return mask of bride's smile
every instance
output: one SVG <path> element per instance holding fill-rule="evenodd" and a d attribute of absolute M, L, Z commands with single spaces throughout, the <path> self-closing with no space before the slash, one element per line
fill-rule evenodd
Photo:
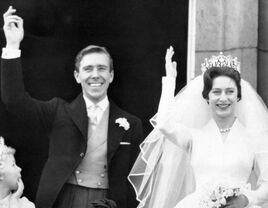
<path fill-rule="evenodd" d="M 213 85 L 208 97 L 209 97 L 208 102 L 212 111 L 213 116 L 216 118 L 230 118 L 234 117 L 235 108 L 238 98 L 237 88 L 236 84 L 234 80 L 226 76 L 219 76 L 213 80 Z"/>

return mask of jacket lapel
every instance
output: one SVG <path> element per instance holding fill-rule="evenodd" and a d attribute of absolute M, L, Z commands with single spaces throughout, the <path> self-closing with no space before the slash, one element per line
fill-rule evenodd
<path fill-rule="evenodd" d="M 115 105 L 111 100 L 110 103 L 109 115 L 108 128 L 108 133 L 107 137 L 108 147 L 108 153 L 107 158 L 108 164 L 110 163 L 111 159 L 118 148 L 123 137 L 125 133 L 125 130 L 117 124 L 115 123 L 116 119 L 120 118 L 121 117 L 125 117 L 124 114 L 120 108 Z M 81 94 L 68 106 L 67 110 L 70 116 L 79 129 L 82 133 L 85 139 L 87 140 L 88 122 L 88 118 L 87 116 L 86 105 L 81 92 Z"/>
<path fill-rule="evenodd" d="M 70 116 L 79 129 L 82 133 L 85 139 L 87 140 L 88 122 L 88 118 L 87 114 L 85 101 L 84 101 L 82 93 L 68 106 L 67 110 Z"/>
<path fill-rule="evenodd" d="M 109 164 L 113 156 L 120 144 L 120 140 L 121 142 L 123 137 L 125 133 L 125 132 L 124 128 L 120 127 L 119 126 L 116 122 L 115 124 L 116 119 L 121 118 L 119 117 L 124 117 L 122 110 L 118 107 L 111 101 L 110 102 L 109 123 L 108 126 L 108 138 L 107 136 L 108 144 L 108 157 L 107 155 L 108 164 Z"/>

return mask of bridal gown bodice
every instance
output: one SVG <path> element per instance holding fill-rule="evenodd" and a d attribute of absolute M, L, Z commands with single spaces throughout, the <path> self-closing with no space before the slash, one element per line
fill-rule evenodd
<path fill-rule="evenodd" d="M 186 197 L 176 205 L 176 208 L 198 207 L 198 201 L 200 201 L 200 197 L 207 186 L 214 184 L 227 182 L 235 185 L 248 184 L 251 174 L 257 176 L 259 184 L 266 183 L 267 185 L 268 153 L 267 142 L 264 142 L 263 138 L 247 133 L 247 129 L 236 119 L 226 139 L 224 141 L 215 122 L 212 118 L 203 128 L 194 130 L 181 127 L 178 123 L 175 128 L 163 132 L 170 138 L 176 139 L 176 145 L 185 146 L 184 143 L 188 142 L 187 139 L 179 140 L 185 132 L 188 132 L 190 136 L 186 137 L 191 141 L 192 146 L 191 159 L 190 163 L 194 174 L 196 186 L 196 191 L 192 194 Z M 258 205 L 267 202 L 267 188 L 265 188 L 256 192 L 253 205 L 257 204 Z M 253 192 L 249 190 L 248 195 Z"/>
<path fill-rule="evenodd" d="M 205 127 L 194 132 L 192 138 L 192 147 L 191 164 L 194 171 L 197 188 L 205 184 L 214 180 L 216 181 L 225 180 L 236 182 L 247 182 L 254 166 L 257 146 L 247 134 L 244 127 L 237 121 L 236 121 L 224 142 L 215 122 L 212 119 Z"/>
<path fill-rule="evenodd" d="M 252 208 L 261 207 L 268 207 L 268 204 L 262 205 L 268 202 L 268 131 L 259 131 L 256 127 L 256 123 L 261 124 L 260 122 L 254 122 L 253 115 L 249 112 L 247 117 L 239 113 L 235 120 L 227 136 L 223 138 L 216 123 L 212 117 L 206 102 L 193 102 L 197 99 L 202 99 L 200 89 L 200 85 L 201 79 L 195 79 L 195 81 L 174 98 L 175 80 L 165 76 L 162 80 L 163 87 L 157 115 L 153 117 L 152 122 L 154 129 L 147 137 L 141 146 L 141 152 L 130 174 L 129 179 L 134 187 L 140 202 L 139 207 L 146 208 L 162 207 L 173 208 L 199 208 L 199 203 L 210 188 L 218 184 L 231 184 L 235 187 L 239 187 L 250 183 L 252 186 L 252 190 L 249 186 L 243 187 L 243 194 L 247 197 L 249 202 L 248 207 Z M 189 111 L 192 116 L 189 116 Z M 194 95 L 188 96 L 193 93 Z"/>

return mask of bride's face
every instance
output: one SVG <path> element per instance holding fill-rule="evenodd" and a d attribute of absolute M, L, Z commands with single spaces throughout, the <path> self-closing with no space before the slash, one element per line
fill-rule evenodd
<path fill-rule="evenodd" d="M 238 92 L 236 84 L 234 80 L 226 76 L 219 76 L 214 79 L 211 91 L 209 93 L 208 97 L 209 105 L 212 111 L 213 116 L 216 118 L 230 118 L 235 116 L 235 109 L 238 99 L 237 94 L 238 96 Z"/>

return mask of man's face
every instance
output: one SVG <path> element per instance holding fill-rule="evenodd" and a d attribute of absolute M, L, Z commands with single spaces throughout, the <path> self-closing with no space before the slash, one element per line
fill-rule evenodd
<path fill-rule="evenodd" d="M 12 190 L 16 190 L 18 187 L 18 183 L 21 177 L 21 168 L 20 168 L 17 166 L 13 155 L 7 155 L 3 160 L 1 170 L 1 177 L 3 178 L 3 182 L 8 189 Z"/>
<path fill-rule="evenodd" d="M 97 103 L 106 97 L 109 85 L 113 80 L 114 75 L 113 71 L 110 71 L 110 66 L 109 59 L 107 55 L 103 53 L 92 53 L 84 56 L 81 60 L 79 68 L 79 71 L 74 71 L 74 75 L 77 82 L 77 83 L 81 84 L 82 88 L 83 94 L 92 101 L 92 102 Z"/>

